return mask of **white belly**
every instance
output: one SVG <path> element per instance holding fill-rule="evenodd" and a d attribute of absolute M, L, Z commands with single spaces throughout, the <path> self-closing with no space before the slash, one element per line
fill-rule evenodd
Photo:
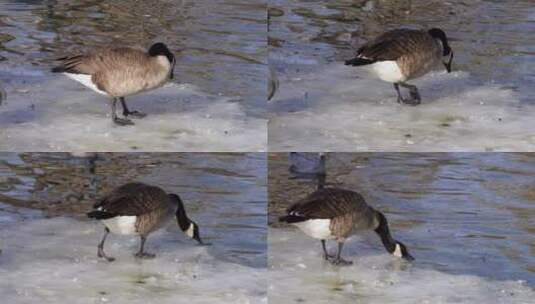
<path fill-rule="evenodd" d="M 98 89 L 96 85 L 92 82 L 91 77 L 91 75 L 82 74 L 62 73 L 64 74 L 68 77 L 80 83 L 96 92 L 97 92 L 104 95 L 108 95 L 107 93 L 103 91 Z"/>
<path fill-rule="evenodd" d="M 405 81 L 407 79 L 403 75 L 396 61 L 380 61 L 382 62 L 377 62 L 371 65 L 372 72 L 376 74 L 378 78 L 384 81 L 394 83 Z"/>
<path fill-rule="evenodd" d="M 314 220 L 309 220 L 293 224 L 296 226 L 306 234 L 311 237 L 318 239 L 332 239 L 335 237 L 331 234 L 330 227 L 330 219 L 312 219 Z"/>
<path fill-rule="evenodd" d="M 137 234 L 135 225 L 136 221 L 136 216 L 118 216 L 110 219 L 102 220 L 103 223 L 112 233 L 124 235 L 128 235 Z"/>

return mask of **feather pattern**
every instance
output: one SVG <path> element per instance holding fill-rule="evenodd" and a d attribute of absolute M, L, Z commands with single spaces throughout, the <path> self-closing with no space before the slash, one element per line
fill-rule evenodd
<path fill-rule="evenodd" d="M 52 69 L 53 72 L 59 72 L 90 75 L 92 81 L 98 89 L 114 97 L 123 97 L 139 93 L 148 90 L 156 88 L 164 84 L 170 76 L 172 66 L 168 59 L 164 56 L 151 56 L 142 50 L 131 48 L 121 47 L 123 48 L 106 48 L 86 54 L 62 57 L 58 59 L 62 64 Z"/>
<path fill-rule="evenodd" d="M 397 29 L 385 33 L 365 44 L 358 49 L 356 57 L 368 60 L 372 63 L 382 61 L 397 61 L 403 75 L 408 79 L 419 77 L 426 73 L 441 61 L 443 51 L 441 43 L 433 37 L 426 31 L 407 29 Z"/>
<path fill-rule="evenodd" d="M 161 210 L 166 210 L 171 205 L 167 194 L 161 188 L 140 183 L 128 183 L 113 190 L 99 201 L 92 206 L 96 210 L 118 216 L 138 216 Z"/>
<path fill-rule="evenodd" d="M 304 221 L 314 219 L 330 219 L 330 229 L 332 234 L 338 238 L 346 238 L 359 230 L 370 229 L 374 229 L 378 226 L 377 212 L 365 202 L 364 198 L 358 193 L 353 191 L 336 188 L 324 188 L 314 192 L 307 197 L 299 201 L 287 210 L 289 216 L 293 218 L 297 217 Z"/>

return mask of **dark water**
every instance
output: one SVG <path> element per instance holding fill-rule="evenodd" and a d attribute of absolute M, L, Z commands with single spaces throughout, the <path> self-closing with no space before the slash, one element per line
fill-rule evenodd
<path fill-rule="evenodd" d="M 411 244 L 413 255 L 417 257 L 419 267 L 429 268 L 453 274 L 471 274 L 495 280 L 526 280 L 530 286 L 535 286 L 535 155 L 518 153 L 490 153 L 486 154 L 460 153 L 432 153 L 428 154 L 408 153 L 332 153 L 327 155 L 327 184 L 354 190 L 362 193 L 369 203 L 385 213 L 391 224 L 393 231 L 407 243 Z M 287 153 L 271 154 L 269 174 L 269 211 L 270 225 L 277 228 L 276 219 L 291 203 L 313 191 L 316 183 L 301 179 L 289 179 Z"/>
<path fill-rule="evenodd" d="M 18 217 L 21 211 L 29 208 L 32 212 L 23 212 L 30 217 L 39 216 L 65 216 L 83 219 L 96 199 L 113 188 L 129 181 L 140 181 L 160 186 L 167 191 L 179 194 L 184 201 L 188 213 L 201 227 L 204 239 L 215 244 L 208 249 L 216 258 L 255 267 L 265 267 L 266 259 L 266 162 L 264 154 L 213 154 L 193 153 L 189 154 L 173 153 L 150 154 L 142 153 L 122 154 L 118 153 L 88 154 L 83 157 L 74 157 L 70 154 L 50 153 L 30 153 L 26 154 L 4 153 L 0 155 L 0 185 L 1 221 L 7 223 Z"/>

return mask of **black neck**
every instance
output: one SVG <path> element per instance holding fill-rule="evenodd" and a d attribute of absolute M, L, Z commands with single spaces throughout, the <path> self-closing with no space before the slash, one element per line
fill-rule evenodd
<path fill-rule="evenodd" d="M 178 196 L 176 196 L 175 201 L 177 205 L 176 208 L 176 213 L 175 213 L 178 223 L 179 227 L 180 225 L 181 230 L 186 231 L 189 227 L 191 222 L 187 216 L 186 213 L 185 209 L 182 202 Z"/>
<path fill-rule="evenodd" d="M 382 213 L 377 211 L 377 217 L 379 221 L 379 225 L 378 226 L 375 230 L 376 233 L 378 233 L 384 246 L 389 253 L 394 253 L 395 249 L 396 242 L 392 237 L 389 230 L 388 225 L 386 218 Z"/>

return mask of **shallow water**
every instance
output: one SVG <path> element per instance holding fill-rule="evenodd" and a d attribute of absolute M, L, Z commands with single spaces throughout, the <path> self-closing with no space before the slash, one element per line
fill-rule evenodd
<path fill-rule="evenodd" d="M 2 153 L 0 157 L 0 250 L 1 293 L 11 303 L 24 303 L 39 300 L 49 304 L 61 300 L 75 303 L 127 301 L 137 303 L 157 303 L 208 303 L 216 301 L 227 303 L 265 303 L 265 271 L 267 250 L 266 211 L 266 160 L 264 154 L 182 154 L 172 153 L 150 154 L 88 154 L 82 157 L 65 154 L 26 154 Z M 103 234 L 103 227 L 99 222 L 88 220 L 84 215 L 96 198 L 118 185 L 133 180 L 159 185 L 167 191 L 179 194 L 183 200 L 189 217 L 199 224 L 201 237 L 212 246 L 199 246 L 181 232 L 174 221 L 148 237 L 146 250 L 157 255 L 154 260 L 137 261 L 133 256 L 139 245 L 139 238 L 110 235 L 106 242 L 106 252 L 118 259 L 110 264 L 96 258 L 96 246 Z"/>
<path fill-rule="evenodd" d="M 336 300 L 356 300 L 365 303 L 381 303 L 394 301 L 402 303 L 489 303 L 528 303 L 535 294 L 535 221 L 535 193 L 533 189 L 533 177 L 535 173 L 535 155 L 518 153 L 497 153 L 483 154 L 461 153 L 401 154 L 397 153 L 327 153 L 327 185 L 341 187 L 361 192 L 369 204 L 385 213 L 395 238 L 405 243 L 416 260 L 411 264 L 400 261 L 386 253 L 378 237 L 373 233 L 365 233 L 347 242 L 342 255 L 355 262 L 353 266 L 336 268 L 322 262 L 320 242 L 307 237 L 294 228 L 278 224 L 277 219 L 291 203 L 314 191 L 315 181 L 289 178 L 287 153 L 270 155 L 269 182 L 269 274 L 269 298 L 278 301 L 296 301 L 299 297 L 306 302 L 325 303 Z"/>
<path fill-rule="evenodd" d="M 269 142 L 271 151 L 455 151 L 461 149 L 467 151 L 530 151 L 535 147 L 535 139 L 526 127 L 535 113 L 533 87 L 535 79 L 534 40 L 528 37 L 535 37 L 534 9 L 531 1 L 500 2 L 490 1 L 344 1 L 295 1 L 282 0 L 271 2 L 269 64 L 275 68 L 281 85 L 271 105 L 272 114 L 269 127 Z M 417 107 L 399 106 L 396 102 L 396 94 L 391 85 L 369 77 L 363 69 L 343 66 L 343 60 L 351 57 L 359 45 L 386 30 L 399 27 L 423 28 L 440 27 L 450 36 L 455 55 L 452 74 L 437 71 L 412 82 L 419 87 L 424 103 Z"/>
<path fill-rule="evenodd" d="M 8 98 L 0 109 L 0 149 L 16 151 L 22 147 L 24 151 L 123 151 L 141 149 L 152 151 L 252 151 L 266 150 L 266 127 L 265 80 L 267 73 L 266 64 L 265 3 L 261 1 L 135 1 L 78 1 L 4 1 L 0 3 L 0 86 L 6 90 Z M 164 41 L 177 56 L 176 79 L 167 87 L 127 99 L 129 106 L 146 112 L 149 116 L 134 127 L 118 128 L 113 126 L 109 117 L 109 101 L 104 97 L 61 75 L 49 73 L 49 69 L 55 64 L 53 59 L 70 52 L 84 52 L 103 45 L 125 45 L 145 48 L 155 41 Z"/>

